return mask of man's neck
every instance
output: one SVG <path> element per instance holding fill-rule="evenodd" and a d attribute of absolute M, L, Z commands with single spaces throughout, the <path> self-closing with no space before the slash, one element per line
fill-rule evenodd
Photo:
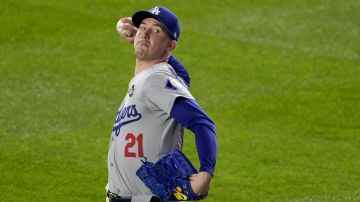
<path fill-rule="evenodd" d="M 156 64 L 162 63 L 166 63 L 168 62 L 168 58 L 161 58 L 163 59 L 146 60 L 144 60 L 136 59 L 135 74 L 136 75 L 143 71 L 144 70 Z"/>

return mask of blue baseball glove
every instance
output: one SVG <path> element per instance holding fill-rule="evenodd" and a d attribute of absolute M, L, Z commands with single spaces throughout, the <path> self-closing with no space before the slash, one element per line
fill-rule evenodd
<path fill-rule="evenodd" d="M 142 161 L 143 165 L 137 170 L 136 174 L 152 192 L 155 195 L 159 198 L 164 201 L 177 201 L 200 200 L 206 198 L 207 194 L 200 196 L 196 195 L 193 191 L 190 184 L 189 177 L 193 174 L 197 173 L 197 171 L 191 163 L 182 152 L 178 150 L 174 150 L 163 157 L 158 161 L 154 163 L 147 161 Z"/>

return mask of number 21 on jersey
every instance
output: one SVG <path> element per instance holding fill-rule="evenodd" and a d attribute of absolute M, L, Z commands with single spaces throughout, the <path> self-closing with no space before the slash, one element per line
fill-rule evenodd
<path fill-rule="evenodd" d="M 125 137 L 125 139 L 127 142 L 127 144 L 125 146 L 125 153 L 124 151 L 125 157 L 131 157 L 133 158 L 138 157 L 140 158 L 144 156 L 143 153 L 143 135 L 141 132 L 140 134 L 136 136 L 132 133 L 128 133 Z M 137 146 L 137 151 L 136 149 Z"/>

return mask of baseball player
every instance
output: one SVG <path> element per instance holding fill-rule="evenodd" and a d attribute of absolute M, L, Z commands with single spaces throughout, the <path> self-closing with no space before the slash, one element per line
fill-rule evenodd
<path fill-rule="evenodd" d="M 175 149 L 182 150 L 183 142 L 184 127 L 190 130 L 194 133 L 200 164 L 199 172 L 189 178 L 193 192 L 198 195 L 206 194 L 209 190 L 216 163 L 217 151 L 216 133 L 214 123 L 200 107 L 188 90 L 186 74 L 181 76 L 181 71 L 176 72 L 172 66 L 168 64 L 171 53 L 175 48 L 180 35 L 180 27 L 176 15 L 165 7 L 158 6 L 147 11 L 136 12 L 132 17 L 132 22 L 138 29 L 134 38 L 134 46 L 136 58 L 135 73 L 129 84 L 127 93 L 118 110 L 111 135 L 108 156 L 108 172 L 107 201 L 161 201 L 144 184 L 135 173 L 142 164 L 141 160 L 145 158 L 156 162 L 163 154 Z M 180 63 L 173 58 L 175 66 Z"/>

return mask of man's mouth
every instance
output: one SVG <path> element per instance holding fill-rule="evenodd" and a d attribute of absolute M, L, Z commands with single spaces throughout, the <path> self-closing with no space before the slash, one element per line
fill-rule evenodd
<path fill-rule="evenodd" d="M 138 45 L 143 45 L 148 47 L 149 46 L 149 42 L 147 41 L 142 40 L 140 41 L 139 41 L 135 44 Z"/>

